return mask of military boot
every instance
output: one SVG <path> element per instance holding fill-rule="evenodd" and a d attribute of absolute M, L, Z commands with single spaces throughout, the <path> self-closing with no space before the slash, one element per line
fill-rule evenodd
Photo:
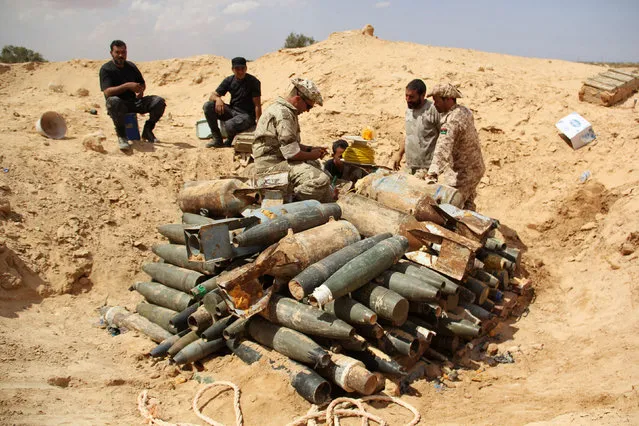
<path fill-rule="evenodd" d="M 142 139 L 143 139 L 151 143 L 159 142 L 159 141 L 155 136 L 153 133 L 153 130 L 156 124 L 149 121 L 146 121 L 146 122 L 143 129 L 142 135 Z"/>
<path fill-rule="evenodd" d="M 211 130 L 212 134 L 212 139 L 206 145 L 207 149 L 212 147 L 217 148 L 223 147 L 224 145 L 221 132 L 219 129 L 213 129 Z"/>

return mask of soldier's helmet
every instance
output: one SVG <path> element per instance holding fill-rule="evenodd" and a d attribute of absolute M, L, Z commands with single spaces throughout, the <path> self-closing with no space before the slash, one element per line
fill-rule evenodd
<path fill-rule="evenodd" d="M 323 100 L 318 88 L 313 81 L 306 79 L 298 78 L 294 78 L 290 80 L 294 86 L 300 93 L 303 97 L 317 105 L 323 106 Z"/>
<path fill-rule="evenodd" d="M 462 98 L 462 94 L 456 87 L 449 83 L 447 84 L 437 84 L 427 93 L 427 97 L 438 96 L 444 98 Z"/>

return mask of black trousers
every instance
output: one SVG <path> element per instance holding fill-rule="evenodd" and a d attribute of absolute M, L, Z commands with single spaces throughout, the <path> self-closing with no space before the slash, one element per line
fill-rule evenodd
<path fill-rule="evenodd" d="M 126 136 L 125 129 L 125 117 L 127 113 L 149 114 L 149 118 L 146 125 L 152 130 L 157 122 L 162 116 L 165 110 L 166 105 L 165 100 L 161 97 L 152 95 L 143 97 L 134 101 L 123 100 L 117 96 L 113 96 L 106 99 L 106 104 L 107 112 L 113 120 L 117 135 L 124 137 Z"/>
<path fill-rule="evenodd" d="M 228 136 L 231 137 L 250 128 L 255 125 L 255 119 L 249 114 L 239 109 L 230 107 L 231 106 L 225 104 L 224 110 L 224 114 L 218 115 L 215 109 L 216 101 L 209 101 L 204 104 L 203 108 L 206 119 L 211 131 L 215 134 L 219 129 L 217 121 L 218 119 L 223 122 L 224 127 Z"/>

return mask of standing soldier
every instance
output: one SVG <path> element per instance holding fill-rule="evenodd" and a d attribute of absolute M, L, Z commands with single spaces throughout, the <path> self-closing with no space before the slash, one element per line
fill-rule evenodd
<path fill-rule="evenodd" d="M 426 99 L 426 85 L 421 79 L 414 79 L 406 86 L 405 95 L 407 106 L 405 117 L 405 142 L 400 142 L 400 148 L 393 158 L 393 167 L 398 171 L 402 157 L 406 152 L 406 163 L 408 172 L 421 178 L 425 177 L 430 166 L 439 133 L 440 116 L 432 102 Z"/>
<path fill-rule="evenodd" d="M 485 170 L 478 134 L 475 127 L 472 113 L 468 108 L 457 104 L 456 99 L 462 97 L 461 93 L 451 84 L 438 84 L 427 95 L 433 97 L 435 107 L 441 115 L 441 127 L 439 136 L 428 173 L 427 180 L 435 182 L 439 179 L 443 183 L 456 188 L 462 194 L 464 201 L 463 208 L 469 210 L 475 210 L 476 188 L 484 174 Z"/>

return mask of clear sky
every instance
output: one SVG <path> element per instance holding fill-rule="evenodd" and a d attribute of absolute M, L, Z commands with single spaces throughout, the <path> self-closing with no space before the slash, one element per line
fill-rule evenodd
<path fill-rule="evenodd" d="M 281 48 L 289 32 L 302 33 L 319 41 L 327 38 L 331 32 L 358 29 L 369 23 L 375 27 L 375 35 L 383 39 L 441 46 L 467 48 L 514 55 L 582 61 L 624 61 L 639 62 L 639 0 L 438 0 L 205 0 L 0 0 L 0 45 L 19 45 L 38 51 L 49 61 L 61 61 L 75 58 L 108 59 L 108 44 L 115 38 L 127 42 L 130 61 L 141 61 L 207 54 L 229 57 L 242 56 L 252 59 Z"/>

